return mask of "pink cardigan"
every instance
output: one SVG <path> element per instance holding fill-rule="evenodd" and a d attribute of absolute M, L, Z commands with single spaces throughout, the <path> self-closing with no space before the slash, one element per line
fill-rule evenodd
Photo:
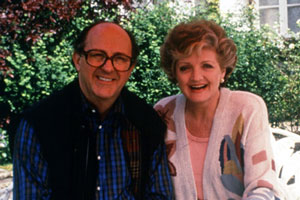
<path fill-rule="evenodd" d="M 214 200 L 221 199 L 275 199 L 275 195 L 278 199 L 284 199 L 280 190 L 275 170 L 275 165 L 272 152 L 267 109 L 263 100 L 258 96 L 248 92 L 236 91 L 232 91 L 222 87 L 219 103 L 215 115 L 210 136 L 204 164 L 203 175 L 203 185 L 204 199 Z M 189 146 L 187 140 L 184 114 L 186 98 L 181 94 L 162 99 L 154 107 L 166 121 L 168 126 L 166 141 L 170 170 L 175 191 L 175 196 L 177 200 L 197 200 L 197 194 L 190 157 Z"/>

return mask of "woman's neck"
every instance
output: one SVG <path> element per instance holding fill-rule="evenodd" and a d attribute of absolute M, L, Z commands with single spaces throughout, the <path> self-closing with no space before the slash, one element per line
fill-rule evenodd
<path fill-rule="evenodd" d="M 194 103 L 187 100 L 186 104 L 185 113 L 185 121 L 187 129 L 189 130 L 192 135 L 199 137 L 209 137 L 211 130 L 215 114 L 219 100 L 219 94 L 218 97 L 214 99 L 214 100 L 207 103 Z"/>

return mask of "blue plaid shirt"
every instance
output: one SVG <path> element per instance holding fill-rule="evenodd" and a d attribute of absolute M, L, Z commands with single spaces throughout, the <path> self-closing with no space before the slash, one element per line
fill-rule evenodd
<path fill-rule="evenodd" d="M 99 113 L 85 100 L 82 108 L 85 113 L 89 113 L 86 116 L 87 123 L 90 129 L 96 136 L 96 148 L 98 164 L 98 170 L 97 185 L 95 193 L 95 199 L 99 200 L 118 199 L 125 199 L 127 200 L 134 199 L 133 193 L 129 188 L 131 177 L 126 163 L 124 150 L 122 143 L 121 131 L 123 127 L 120 121 L 120 117 L 126 119 L 120 98 L 110 111 L 104 120 L 100 121 Z M 14 199 L 28 199 L 32 200 L 39 199 L 51 199 L 51 188 L 48 187 L 49 181 L 48 170 L 48 166 L 42 154 L 40 144 L 36 137 L 34 128 L 27 121 L 23 119 L 20 124 L 16 135 L 13 165 L 14 165 L 14 174 L 13 178 L 14 184 Z M 161 155 L 158 155 L 165 146 L 159 146 L 153 157 L 152 164 L 150 170 L 154 171 L 150 178 L 150 182 L 146 188 L 145 199 L 172 199 L 172 189 L 171 182 L 167 166 L 167 159 L 165 154 L 162 160 L 160 160 Z M 129 124 L 127 128 L 130 127 L 129 131 L 136 131 L 134 127 Z"/>

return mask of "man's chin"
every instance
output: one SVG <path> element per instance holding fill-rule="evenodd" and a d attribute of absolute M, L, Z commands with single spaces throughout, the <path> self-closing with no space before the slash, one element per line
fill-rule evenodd
<path fill-rule="evenodd" d="M 111 90 L 106 90 L 102 89 L 101 91 L 97 91 L 94 93 L 96 98 L 100 100 L 101 98 L 101 100 L 105 100 L 109 101 L 110 100 L 114 100 L 118 97 L 120 92 L 115 90 L 109 89 Z"/>

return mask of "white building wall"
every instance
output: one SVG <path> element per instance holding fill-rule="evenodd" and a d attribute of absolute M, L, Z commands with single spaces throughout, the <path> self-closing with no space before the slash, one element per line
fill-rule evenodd
<path fill-rule="evenodd" d="M 228 13 L 233 13 L 237 14 L 240 13 L 241 9 L 249 4 L 249 0 L 219 0 L 219 5 L 221 13 L 225 14 Z"/>

